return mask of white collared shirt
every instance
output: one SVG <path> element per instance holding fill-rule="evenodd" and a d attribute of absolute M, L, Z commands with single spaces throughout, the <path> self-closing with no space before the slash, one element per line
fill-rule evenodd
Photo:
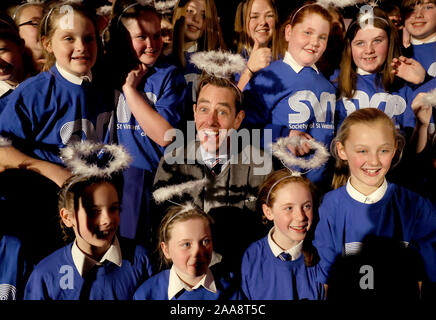
<path fill-rule="evenodd" d="M 346 185 L 346 190 L 351 197 L 355 200 L 362 203 L 371 204 L 375 203 L 382 199 L 386 192 L 388 186 L 386 178 L 384 178 L 384 180 L 382 184 L 379 188 L 369 195 L 365 195 L 360 192 L 351 185 L 350 178 L 349 178 Z"/>
<path fill-rule="evenodd" d="M 75 240 L 74 242 L 71 251 L 74 264 L 79 273 L 82 277 L 88 273 L 94 265 L 99 265 L 103 264 L 103 262 L 107 260 L 115 264 L 120 268 L 122 264 L 122 258 L 120 245 L 118 240 L 115 235 L 113 242 L 102 258 L 98 261 L 95 260 L 88 256 L 79 249 Z"/>
<path fill-rule="evenodd" d="M 7 93 L 11 90 L 13 90 L 17 87 L 10 84 L 6 81 L 0 81 L 0 97 L 4 96 Z"/>
<path fill-rule="evenodd" d="M 221 172 L 227 166 L 229 161 L 226 148 L 219 148 L 219 152 L 218 157 L 216 154 L 212 154 L 206 151 L 200 143 L 200 150 L 203 162 L 209 168 L 211 168 L 211 164 L 214 160 L 219 158 L 220 160 L 221 165 L 222 163 Z"/>
<path fill-rule="evenodd" d="M 81 85 L 84 80 L 86 80 L 90 82 L 92 82 L 92 74 L 90 70 L 87 75 L 81 76 L 80 77 L 73 74 L 67 71 L 63 68 L 56 62 L 56 67 L 59 72 L 62 76 L 63 77 L 70 82 L 77 85 Z"/>
<path fill-rule="evenodd" d="M 363 75 L 369 75 L 373 73 L 371 73 L 366 71 L 360 68 L 357 68 L 356 72 L 358 73 L 356 74 Z"/>
<path fill-rule="evenodd" d="M 268 235 L 268 242 L 269 246 L 273 253 L 276 258 L 278 258 L 278 256 L 284 252 L 290 254 L 291 258 L 291 261 L 297 260 L 301 255 L 302 251 L 303 243 L 304 240 L 301 240 L 298 244 L 291 248 L 287 250 L 284 250 L 277 245 L 272 238 L 272 234 L 273 234 L 275 227 L 272 227 L 269 232 Z"/>
<path fill-rule="evenodd" d="M 217 292 L 215 283 L 213 275 L 209 268 L 208 268 L 207 272 L 199 282 L 192 288 L 180 279 L 180 278 L 177 274 L 174 263 L 170 270 L 168 289 L 168 300 L 171 300 L 175 296 L 182 290 L 191 291 L 196 289 L 202 286 L 207 290 L 213 293 Z"/>
<path fill-rule="evenodd" d="M 416 45 L 428 44 L 429 43 L 436 42 L 436 35 L 427 40 L 426 41 L 422 41 L 413 37 L 412 35 L 411 37 L 411 41 L 410 39 L 411 44 Z"/>
<path fill-rule="evenodd" d="M 288 51 L 286 51 L 285 56 L 283 60 L 283 62 L 287 64 L 297 73 L 299 73 L 304 67 L 297 63 L 296 61 Z M 312 68 L 319 74 L 319 72 L 315 64 L 313 64 L 309 66 Z"/>
<path fill-rule="evenodd" d="M 197 52 L 198 48 L 198 44 L 196 41 L 194 44 L 189 47 L 185 50 L 188 54 L 189 53 Z"/>

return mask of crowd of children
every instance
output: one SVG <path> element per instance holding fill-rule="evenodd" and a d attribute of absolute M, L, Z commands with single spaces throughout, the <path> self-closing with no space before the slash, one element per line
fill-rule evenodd
<path fill-rule="evenodd" d="M 279 10 L 279 0 L 241 0 L 235 11 L 233 39 L 226 39 L 216 0 L 109 0 L 104 11 L 92 1 L 29 1 L 14 2 L 0 13 L 0 209 L 0 228 L 0 300 L 247 300 L 401 299 L 431 300 L 436 297 L 436 164 L 435 106 L 436 70 L 436 0 L 368 1 L 343 2 L 323 0 L 298 2 L 289 10 Z M 214 250 L 214 218 L 193 202 L 173 203 L 166 212 L 154 212 L 152 192 L 157 169 L 177 130 L 186 134 L 198 108 L 198 85 L 206 73 L 191 60 L 195 53 L 216 50 L 242 55 L 245 65 L 236 75 L 231 89 L 243 98 L 239 125 L 246 131 L 261 130 L 258 147 L 275 157 L 274 145 L 282 138 L 296 138 L 287 147 L 288 157 L 310 161 L 317 155 L 310 140 L 322 144 L 332 156 L 307 170 L 299 161 L 291 166 L 277 160 L 271 173 L 257 187 L 257 210 L 266 227 L 263 236 L 243 249 L 238 270 L 229 267 Z M 36 213 L 25 209 L 26 194 L 18 194 L 32 188 L 50 196 Z M 50 223 L 30 233 L 17 232 L 22 224 L 36 220 L 39 215 L 42 221 L 59 221 L 59 231 Z M 48 255 L 37 251 L 38 235 L 51 236 L 58 249 Z M 371 276 L 362 284 L 362 265 L 378 274 L 376 284 Z M 4 191 L 14 180 L 31 187 L 25 189 L 11 188 L 16 194 Z M 56 198 L 58 207 L 53 210 L 49 202 Z M 159 231 L 151 226 L 159 216 Z"/>

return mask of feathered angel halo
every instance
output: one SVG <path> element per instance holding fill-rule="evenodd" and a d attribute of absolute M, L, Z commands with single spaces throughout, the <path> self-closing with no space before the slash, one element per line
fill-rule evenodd
<path fill-rule="evenodd" d="M 131 161 L 131 157 L 122 145 L 110 145 L 95 143 L 88 141 L 81 141 L 83 142 L 74 143 L 66 147 L 61 150 L 61 158 L 65 164 L 71 171 L 74 175 L 94 177 L 109 177 L 113 174 L 127 168 Z"/>
<path fill-rule="evenodd" d="M 155 8 L 159 13 L 164 14 L 168 14 L 173 12 L 178 0 L 170 0 L 168 1 L 156 1 L 155 4 Z"/>
<path fill-rule="evenodd" d="M 153 192 L 153 197 L 156 203 L 161 203 L 167 200 L 169 200 L 174 196 L 182 196 L 188 189 L 193 196 L 200 194 L 202 189 L 208 182 L 208 178 L 204 178 L 199 180 L 190 181 L 176 185 L 172 185 L 164 187 L 158 189 Z"/>
<path fill-rule="evenodd" d="M 324 7 L 325 8 L 327 8 L 331 6 L 339 8 L 345 8 L 345 7 L 357 5 L 357 4 L 366 2 L 366 0 L 318 0 L 316 3 Z"/>
<path fill-rule="evenodd" d="M 297 166 L 303 169 L 309 169 L 309 170 L 321 167 L 328 159 L 330 155 L 329 153 L 323 144 L 314 140 L 309 140 L 305 138 L 298 136 L 291 136 L 278 139 L 276 143 L 272 144 L 272 151 L 274 156 L 281 160 L 286 167 L 290 167 Z M 301 145 L 306 142 L 309 144 L 310 148 L 315 151 L 314 155 L 308 159 L 306 159 L 303 157 L 297 157 L 288 149 L 287 145 L 297 146 Z"/>
<path fill-rule="evenodd" d="M 98 7 L 96 10 L 96 14 L 99 16 L 106 16 L 111 15 L 112 11 L 112 6 L 108 5 L 103 5 L 105 6 Z"/>
<path fill-rule="evenodd" d="M 190 61 L 199 69 L 213 76 L 221 78 L 229 78 L 235 74 L 242 73 L 246 65 L 246 61 L 241 55 L 219 50 L 217 51 L 211 51 L 199 52 L 192 55 Z"/>
<path fill-rule="evenodd" d="M 8 147 L 12 145 L 12 142 L 8 139 L 0 136 L 0 147 Z"/>
<path fill-rule="evenodd" d="M 431 107 L 436 107 L 436 89 L 434 89 L 426 93 L 425 94 L 423 98 L 423 103 L 426 105 L 433 106 Z"/>

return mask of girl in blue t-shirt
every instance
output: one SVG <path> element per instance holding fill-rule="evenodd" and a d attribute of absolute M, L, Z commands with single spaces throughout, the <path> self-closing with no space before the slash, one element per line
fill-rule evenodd
<path fill-rule="evenodd" d="M 194 205 L 188 203 L 184 205 L 171 206 L 168 210 L 160 225 L 159 232 L 159 252 L 161 257 L 162 265 L 168 266 L 172 264 L 171 268 L 163 270 L 144 282 L 135 293 L 134 300 L 226 300 L 239 298 L 239 291 L 235 285 L 233 275 L 226 272 L 219 260 L 211 262 L 213 257 L 213 247 L 211 227 L 213 218 Z"/>
<path fill-rule="evenodd" d="M 357 288 L 357 291 L 348 290 L 350 297 L 357 292 L 360 297 L 371 296 L 403 299 L 413 293 L 409 290 L 417 290 L 419 280 L 431 286 L 436 282 L 436 266 L 434 262 L 436 258 L 436 209 L 429 200 L 403 187 L 387 181 L 385 177 L 395 156 L 401 155 L 402 138 L 391 119 L 381 110 L 374 108 L 363 108 L 351 113 L 343 122 L 336 137 L 332 142 L 331 151 L 336 159 L 340 174 L 335 174 L 334 185 L 335 189 L 325 195 L 319 209 L 320 219 L 315 232 L 314 244 L 318 251 L 320 258 L 318 278 L 320 282 L 330 284 L 337 289 L 339 284 L 347 284 L 348 289 Z M 343 266 L 352 261 L 357 255 L 357 263 L 344 270 Z M 373 269 L 368 270 L 358 269 L 367 265 Z M 420 269 L 422 259 L 425 273 Z M 376 289 L 373 291 L 362 291 L 368 288 Z"/>
<path fill-rule="evenodd" d="M 298 300 L 307 299 L 314 300 L 321 299 L 323 295 L 323 285 L 316 280 L 315 268 L 317 256 L 311 243 L 314 226 L 317 220 L 314 201 L 315 191 L 314 185 L 306 178 L 291 172 L 287 168 L 272 172 L 259 188 L 258 204 L 262 209 L 265 218 L 274 224 L 267 236 L 253 243 L 244 253 L 241 270 L 242 280 L 241 288 L 244 294 L 249 300 Z"/>
<path fill-rule="evenodd" d="M 133 0 L 116 1 L 114 8 L 114 14 L 110 23 L 109 32 L 110 39 L 107 45 L 108 64 L 116 68 L 110 70 L 115 80 L 111 85 L 115 88 L 115 94 L 117 133 L 118 143 L 126 147 L 133 158 L 132 165 L 124 173 L 125 179 L 123 205 L 123 213 L 120 229 L 122 235 L 131 238 L 139 238 L 146 241 L 150 241 L 151 234 L 149 230 L 148 204 L 150 196 L 149 192 L 153 182 L 154 175 L 165 147 L 171 143 L 171 138 L 164 135 L 178 125 L 184 112 L 184 101 L 186 89 L 186 84 L 183 76 L 174 65 L 167 62 L 161 54 L 163 45 L 161 31 L 160 17 L 155 8 L 149 5 L 143 5 Z"/>
<path fill-rule="evenodd" d="M 326 49 L 330 29 L 331 17 L 328 11 L 318 4 L 311 3 L 294 10 L 285 22 L 284 35 L 287 42 L 287 48 L 283 53 L 284 59 L 272 62 L 269 66 L 257 72 L 245 87 L 244 92 L 246 103 L 246 116 L 243 123 L 246 127 L 264 129 L 263 145 L 266 149 L 270 149 L 270 143 L 281 137 L 297 135 L 310 139 L 314 139 L 328 146 L 334 135 L 334 125 L 336 97 L 334 87 L 319 71 L 315 65 Z M 325 165 L 320 168 L 309 172 L 306 176 L 313 182 L 320 185 L 328 185 L 331 179 Z M 310 153 L 310 148 L 306 143 L 301 146 L 292 147 L 291 151 L 298 156 Z M 269 141 L 269 132 L 272 136 L 272 141 Z"/>
<path fill-rule="evenodd" d="M 152 269 L 146 249 L 130 240 L 116 236 L 120 220 L 120 202 L 122 191 L 119 171 L 128 165 L 129 158 L 122 147 L 116 145 L 106 146 L 94 145 L 88 142 L 66 147 L 62 152 L 62 157 L 70 169 L 76 173 L 65 182 L 59 192 L 59 200 L 58 205 L 64 239 L 69 244 L 46 257 L 37 264 L 30 276 L 25 289 L 25 300 L 130 300 L 138 286 L 151 275 Z"/>
<path fill-rule="evenodd" d="M 93 13 L 78 3 L 68 2 L 54 3 L 41 23 L 40 34 L 47 58 L 43 72 L 22 82 L 9 96 L 8 102 L 0 117 L 0 136 L 11 139 L 13 146 L 0 149 L 0 165 L 13 168 L 22 167 L 37 171 L 52 180 L 59 186 L 71 175 L 71 171 L 64 169 L 58 151 L 71 141 L 83 140 L 110 141 L 113 130 L 109 128 L 113 121 L 113 113 L 110 102 L 106 101 L 105 89 L 99 85 L 91 71 L 97 60 L 99 41 Z"/>

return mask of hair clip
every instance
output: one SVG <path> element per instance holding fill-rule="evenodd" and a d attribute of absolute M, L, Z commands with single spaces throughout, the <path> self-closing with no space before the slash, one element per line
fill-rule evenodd
<path fill-rule="evenodd" d="M 1 136 L 0 137 L 0 147 L 8 147 L 12 145 L 12 142 L 8 139 Z"/>
<path fill-rule="evenodd" d="M 246 61 L 241 55 L 219 50 L 217 51 L 207 51 L 195 53 L 192 55 L 190 60 L 198 69 L 202 70 L 208 74 L 215 77 L 229 79 L 235 74 L 242 73 L 246 65 Z"/>
<path fill-rule="evenodd" d="M 75 175 L 90 177 L 109 177 L 113 174 L 127 168 L 131 160 L 131 158 L 123 146 L 119 145 L 110 145 L 95 143 L 88 141 L 82 141 L 68 146 L 60 150 L 61 158 L 65 164 L 71 171 Z"/>
<path fill-rule="evenodd" d="M 178 0 L 170 0 L 168 1 L 159 1 L 155 2 L 155 7 L 157 11 L 161 14 L 168 14 L 173 12 Z"/>
<path fill-rule="evenodd" d="M 180 196 L 184 194 L 188 190 L 190 190 L 192 195 L 194 196 L 199 195 L 203 187 L 207 184 L 208 180 L 207 178 L 204 178 L 200 180 L 189 181 L 184 183 L 162 187 L 158 189 L 153 192 L 153 198 L 157 203 L 161 203 L 167 200 L 177 205 L 177 203 L 169 200 L 174 196 Z M 193 190 L 194 194 L 192 192 Z"/>
<path fill-rule="evenodd" d="M 276 143 L 272 144 L 272 151 L 273 155 L 280 159 L 283 165 L 288 168 L 289 167 L 297 166 L 303 169 L 309 169 L 309 171 L 316 168 L 321 167 L 325 163 L 326 163 L 330 155 L 325 146 L 321 143 L 314 140 L 309 140 L 305 138 L 298 136 L 290 136 L 288 137 L 279 138 Z M 308 159 L 306 159 L 303 157 L 297 157 L 288 149 L 287 145 L 299 146 L 307 142 L 311 149 L 315 150 L 315 154 Z"/>
<path fill-rule="evenodd" d="M 423 97 L 423 102 L 425 105 L 429 105 L 433 107 L 436 107 L 436 89 L 434 89 L 426 93 L 425 94 Z"/>

